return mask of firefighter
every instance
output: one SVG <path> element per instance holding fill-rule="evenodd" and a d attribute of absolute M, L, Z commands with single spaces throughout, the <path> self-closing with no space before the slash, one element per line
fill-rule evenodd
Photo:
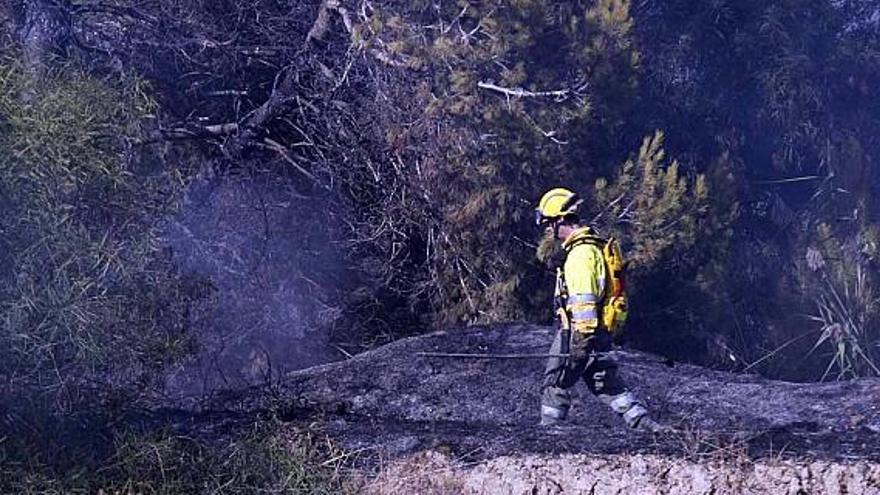
<path fill-rule="evenodd" d="M 537 224 L 544 228 L 545 233 L 562 242 L 565 260 L 557 272 L 557 283 L 555 303 L 560 324 L 549 354 L 569 354 L 568 358 L 552 357 L 548 361 L 543 382 L 541 402 L 541 425 L 555 425 L 566 419 L 571 405 L 570 390 L 579 379 L 583 379 L 590 391 L 622 418 L 629 427 L 661 432 L 669 431 L 651 419 L 645 406 L 633 392 L 629 391 L 617 371 L 617 365 L 607 353 L 611 348 L 612 340 L 609 325 L 614 325 L 614 318 L 625 318 L 625 305 L 615 309 L 606 304 L 609 290 L 607 253 L 603 251 L 606 241 L 598 237 L 590 227 L 581 225 L 577 213 L 581 200 L 575 192 L 562 188 L 554 188 L 543 195 L 536 209 Z M 615 315 L 609 314 L 619 309 L 623 313 Z"/>

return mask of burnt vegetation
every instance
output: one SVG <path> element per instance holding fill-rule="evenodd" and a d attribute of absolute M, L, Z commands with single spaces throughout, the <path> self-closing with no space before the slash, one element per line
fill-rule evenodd
<path fill-rule="evenodd" d="M 317 264 L 301 277 L 326 311 L 326 330 L 350 353 L 432 328 L 504 321 L 549 322 L 552 248 L 537 238 L 532 222 L 532 202 L 548 187 L 565 184 L 587 196 L 585 219 L 623 240 L 631 264 L 630 345 L 676 359 L 799 381 L 880 376 L 880 337 L 877 288 L 880 232 L 873 160 L 880 155 L 880 23 L 876 6 L 858 0 L 669 2 L 614 0 L 421 1 L 7 0 L 0 8 L 0 391 L 4 416 L 0 433 L 5 491 L 95 490 L 88 482 L 52 478 L 71 466 L 54 466 L 15 435 L 51 436 L 56 421 L 87 413 L 111 420 L 127 408 L 156 404 L 168 369 L 184 361 L 201 344 L 194 311 L 210 311 L 216 288 L 211 281 L 175 267 L 158 233 L 162 220 L 179 209 L 190 183 L 267 176 L 285 185 L 302 230 L 328 232 L 327 256 L 343 262 L 345 276 Z M 121 468 L 99 482 L 130 489 L 134 473 Z M 173 438 L 155 441 L 172 450 L 183 444 Z M 136 455 L 146 437 L 127 442 Z"/>

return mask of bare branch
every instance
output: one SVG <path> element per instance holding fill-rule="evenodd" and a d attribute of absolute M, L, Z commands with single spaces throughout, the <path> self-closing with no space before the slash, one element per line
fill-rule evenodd
<path fill-rule="evenodd" d="M 215 138 L 237 134 L 241 128 L 238 123 L 224 123 L 205 126 L 200 126 L 190 125 L 164 129 L 160 129 L 149 134 L 146 138 L 135 141 L 135 145 L 145 145 L 165 141 L 194 139 Z"/>
<path fill-rule="evenodd" d="M 370 49 L 369 52 L 372 55 L 378 60 L 386 65 L 399 68 L 406 68 L 410 66 L 406 61 L 396 59 L 387 53 L 383 51 L 376 49 Z"/>
<path fill-rule="evenodd" d="M 223 135 L 229 135 L 234 134 L 238 132 L 240 128 L 237 123 L 225 123 L 223 124 L 218 124 L 206 126 L 202 127 L 204 131 L 212 135 L 218 136 Z"/>
<path fill-rule="evenodd" d="M 269 138 L 265 138 L 262 142 L 266 145 L 262 145 L 277 152 L 285 161 L 291 165 L 298 171 L 313 181 L 315 184 L 327 189 L 317 178 L 292 158 L 289 153 L 289 149 L 280 143 Z"/>
<path fill-rule="evenodd" d="M 317 17 L 309 31 L 306 37 L 305 43 L 308 44 L 310 41 L 315 40 L 321 41 L 329 28 L 331 11 L 339 11 L 340 8 L 338 0 L 325 0 L 321 5 Z"/>
<path fill-rule="evenodd" d="M 550 91 L 545 91 L 535 92 L 526 90 L 522 88 L 505 88 L 488 82 L 480 81 L 477 85 L 481 88 L 494 91 L 499 92 L 508 96 L 519 97 L 553 97 L 562 100 L 566 98 L 571 94 L 571 90 L 565 89 Z"/>

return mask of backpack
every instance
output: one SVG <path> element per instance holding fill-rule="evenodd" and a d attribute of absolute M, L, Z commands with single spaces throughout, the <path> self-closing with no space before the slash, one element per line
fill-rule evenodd
<path fill-rule="evenodd" d="M 604 239 L 600 237 L 589 235 L 579 242 L 595 246 L 601 250 L 606 268 L 606 282 L 600 316 L 604 327 L 612 334 L 616 334 L 621 331 L 627 319 L 627 300 L 625 278 L 625 264 L 619 242 L 614 238 Z"/>
<path fill-rule="evenodd" d="M 606 267 L 606 292 L 602 307 L 601 317 L 606 328 L 613 334 L 620 332 L 627 319 L 627 301 L 625 279 L 625 266 L 619 242 L 613 237 L 607 240 L 602 247 L 603 256 Z"/>

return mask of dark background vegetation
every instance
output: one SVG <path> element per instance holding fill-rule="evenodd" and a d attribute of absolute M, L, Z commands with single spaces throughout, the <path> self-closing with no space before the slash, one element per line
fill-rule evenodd
<path fill-rule="evenodd" d="M 681 360 L 796 381 L 878 376 L 878 211 L 874 160 L 880 153 L 880 14 L 874 2 L 853 0 L 624 1 L 393 1 L 5 0 L 0 6 L 0 414 L 4 491 L 61 491 L 141 483 L 144 444 L 160 444 L 184 466 L 206 465 L 204 477 L 167 482 L 169 492 L 202 490 L 225 474 L 205 446 L 171 436 L 132 436 L 112 426 L 122 410 L 160 405 L 172 373 L 209 345 L 220 321 L 231 321 L 225 331 L 262 326 L 284 341 L 284 315 L 304 320 L 340 352 L 350 353 L 433 328 L 502 321 L 549 321 L 553 252 L 531 223 L 533 203 L 546 188 L 563 185 L 585 194 L 587 220 L 623 240 L 630 263 L 632 309 L 628 344 Z M 219 211 L 223 205 L 204 198 L 219 183 L 245 184 L 262 207 L 223 229 L 215 250 L 182 252 L 174 239 L 210 224 L 204 216 L 178 221 L 194 200 Z M 218 273 L 240 261 L 251 268 L 235 275 L 262 288 L 291 284 L 277 307 L 290 309 L 246 324 L 233 318 L 248 301 L 268 297 L 243 283 L 230 288 Z M 67 442 L 72 453 L 51 461 L 44 453 L 57 428 L 95 422 L 108 452 L 78 457 L 76 438 Z M 273 466 L 280 437 L 261 431 L 233 441 L 257 446 L 251 466 Z M 272 248 L 253 249 L 228 237 L 248 226 L 257 237 L 277 239 Z M 111 465 L 90 481 L 70 466 Z M 298 489 L 277 479 L 256 477 L 280 491 Z M 315 483 L 335 483 L 333 472 Z"/>

